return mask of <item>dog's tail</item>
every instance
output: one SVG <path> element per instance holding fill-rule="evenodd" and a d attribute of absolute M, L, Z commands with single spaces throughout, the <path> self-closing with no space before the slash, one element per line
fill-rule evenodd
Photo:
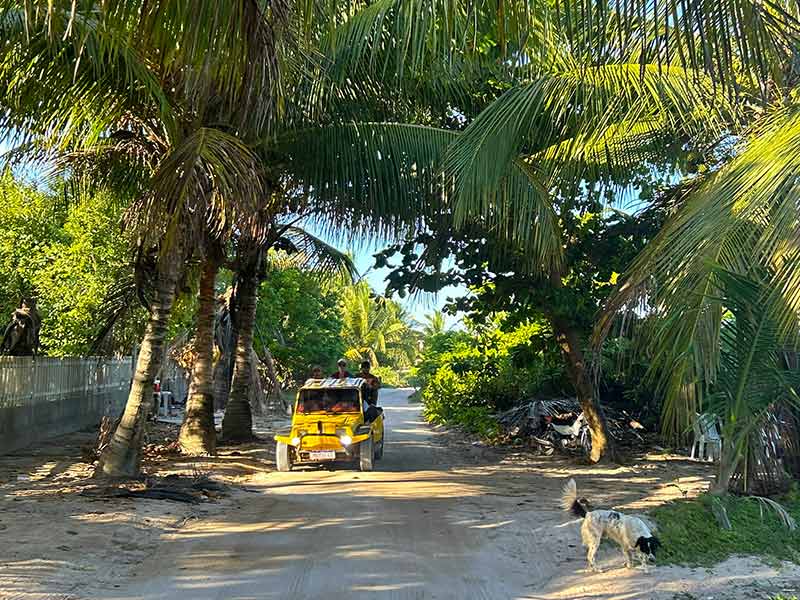
<path fill-rule="evenodd" d="M 569 479 L 563 487 L 561 505 L 564 510 L 570 512 L 577 517 L 584 518 L 587 512 L 584 506 L 580 502 L 577 496 L 577 487 L 574 479 Z"/>

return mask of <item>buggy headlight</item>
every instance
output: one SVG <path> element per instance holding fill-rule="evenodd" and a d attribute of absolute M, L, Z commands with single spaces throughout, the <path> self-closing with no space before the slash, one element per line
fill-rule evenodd
<path fill-rule="evenodd" d="M 297 436 L 296 436 L 292 438 L 291 443 L 294 446 L 299 446 L 301 442 L 301 438 Z"/>
<path fill-rule="evenodd" d="M 352 437 L 346 434 L 344 434 L 339 437 L 340 443 L 344 446 L 349 446 L 352 442 Z"/>

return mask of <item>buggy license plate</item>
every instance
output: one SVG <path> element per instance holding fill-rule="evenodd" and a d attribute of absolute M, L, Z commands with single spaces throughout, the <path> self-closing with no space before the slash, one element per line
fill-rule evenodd
<path fill-rule="evenodd" d="M 336 458 L 336 452 L 332 450 L 330 451 L 313 451 L 309 453 L 310 460 L 315 461 L 332 460 Z"/>

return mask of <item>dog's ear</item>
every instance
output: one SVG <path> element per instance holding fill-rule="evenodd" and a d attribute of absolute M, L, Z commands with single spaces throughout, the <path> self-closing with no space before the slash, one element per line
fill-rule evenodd
<path fill-rule="evenodd" d="M 662 546 L 662 544 L 657 536 L 652 536 L 650 542 L 652 552 L 653 551 Z"/>
<path fill-rule="evenodd" d="M 646 549 L 645 548 L 647 541 L 645 537 L 641 536 L 640 536 L 634 545 L 635 548 L 639 548 L 640 550 L 641 551 L 646 553 Z"/>

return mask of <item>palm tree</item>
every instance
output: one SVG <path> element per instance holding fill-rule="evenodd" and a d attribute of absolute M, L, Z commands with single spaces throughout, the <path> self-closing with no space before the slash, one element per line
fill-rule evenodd
<path fill-rule="evenodd" d="M 236 3 L 215 9 L 215 3 L 128 2 L 110 7 L 92 2 L 20 2 L 5 0 L 0 5 L 0 24 L 7 42 L 1 51 L 10 58 L 2 65 L 7 94 L 1 124 L 21 133 L 24 143 L 35 139 L 50 152 L 77 151 L 110 160 L 122 150 L 128 169 L 142 175 L 140 200 L 132 211 L 149 244 L 158 250 L 152 317 L 142 348 L 130 400 L 113 442 L 101 461 L 100 470 L 111 475 L 136 473 L 145 406 L 163 349 L 163 336 L 182 265 L 189 253 L 185 238 L 223 236 L 232 217 L 205 219 L 204 205 L 210 202 L 254 204 L 271 195 L 261 190 L 260 169 L 252 168 L 252 155 L 237 141 L 263 137 L 278 101 L 273 93 L 279 65 L 297 61 L 295 56 L 280 64 L 277 55 L 289 47 L 275 42 L 288 13 L 289 2 L 273 2 L 265 13 L 257 2 Z M 349 59 L 363 65 L 370 58 L 363 44 L 355 53 L 336 51 L 335 35 L 329 35 L 330 16 L 346 18 L 345 35 L 354 35 L 361 21 L 332 3 L 319 19 L 320 6 L 298 5 L 299 20 L 305 28 L 305 41 L 332 50 L 334 71 Z M 302 79 L 295 86 L 307 92 L 297 104 L 296 115 L 314 114 L 313 104 L 327 97 L 341 105 L 339 90 Z M 240 253 L 241 284 L 250 292 L 260 259 L 258 235 L 254 228 L 249 253 Z M 397 40 L 408 38 L 407 11 L 401 11 L 400 26 L 392 30 Z M 246 324 L 254 308 L 243 294 L 242 318 Z M 426 37 L 439 30 L 431 20 L 425 27 L 414 28 Z M 368 37 L 380 37 L 387 29 L 380 18 Z M 204 291 L 214 279 L 211 263 L 204 273 Z M 241 344 L 248 346 L 252 328 L 245 326 Z M 230 162 L 239 169 L 229 178 L 223 168 Z M 47 64 L 46 78 L 29 66 Z M 215 222 L 210 233 L 201 224 L 203 220 Z M 427 53 L 414 51 L 416 65 Z M 208 353 L 207 335 L 203 335 L 203 355 Z M 352 7 L 356 12 L 365 6 L 357 2 Z M 233 386 L 244 394 L 246 384 Z M 373 87 L 373 101 L 381 94 Z M 199 222 L 185 222 L 192 214 Z M 239 223 L 240 232 L 252 229 Z M 201 205 L 188 207 L 189 200 Z M 42 106 L 41 98 L 52 99 Z"/>
<path fill-rule="evenodd" d="M 206 250 L 199 283 L 195 333 L 193 346 L 195 354 L 184 418 L 179 434 L 178 441 L 183 453 L 192 455 L 203 454 L 214 454 L 216 450 L 216 434 L 214 422 L 213 369 L 214 328 L 216 304 L 216 280 L 218 271 L 223 258 L 223 250 L 219 244 L 212 241 L 210 246 Z"/>
<path fill-rule="evenodd" d="M 439 310 L 437 310 L 425 316 L 424 335 L 427 337 L 444 333 L 446 331 L 445 322 L 445 318 L 443 312 Z"/>
<path fill-rule="evenodd" d="M 237 265 L 236 278 L 230 303 L 232 315 L 231 340 L 227 340 L 225 345 L 232 350 L 233 365 L 229 371 L 230 395 L 228 399 L 218 398 L 218 402 L 225 402 L 226 407 L 222 425 L 222 438 L 229 442 L 240 442 L 252 439 L 251 387 L 253 383 L 253 358 L 256 354 L 253 348 L 253 337 L 259 287 L 264 279 L 267 263 L 308 270 L 322 277 L 351 282 L 355 273 L 355 268 L 350 258 L 308 231 L 296 225 L 296 219 L 290 223 L 273 225 L 258 251 L 246 244 L 239 248 L 239 256 L 258 262 Z M 219 386 L 224 393 L 226 386 Z"/>
<path fill-rule="evenodd" d="M 415 341 L 411 329 L 408 315 L 397 303 L 389 299 L 374 295 L 368 283 L 363 280 L 344 290 L 342 308 L 343 328 L 342 337 L 347 349 L 345 353 L 348 358 L 354 361 L 369 360 L 374 367 L 380 366 L 380 360 L 389 359 L 396 366 L 407 366 L 413 363 L 416 351 Z"/>
<path fill-rule="evenodd" d="M 735 370 L 726 367 L 736 353 L 726 352 L 723 340 L 732 334 L 725 315 L 735 311 L 735 331 L 752 332 L 755 326 L 769 327 L 769 337 L 761 329 L 729 342 L 739 352 L 758 345 L 761 349 L 755 363 L 739 359 L 742 393 L 759 384 L 762 375 L 773 374 L 778 364 L 775 354 L 778 349 L 795 349 L 799 333 L 797 277 L 800 255 L 795 240 L 800 215 L 796 203 L 796 180 L 800 172 L 800 105 L 792 101 L 768 111 L 743 134 L 731 160 L 681 186 L 673 212 L 656 238 L 647 246 L 623 278 L 615 295 L 611 298 L 598 329 L 600 339 L 616 314 L 635 304 L 649 307 L 649 325 L 641 335 L 650 341 L 641 343 L 641 351 L 652 357 L 651 372 L 664 394 L 664 434 L 678 439 L 707 403 L 709 394 L 719 399 L 720 389 L 729 389 Z M 745 448 L 724 450 L 716 491 L 727 489 L 727 482 Z M 738 414 L 739 427 L 751 428 L 763 418 L 763 410 L 748 407 L 744 415 Z M 731 391 L 727 404 L 714 403 L 720 415 L 733 414 L 745 397 Z M 772 389 L 774 399 L 795 394 L 786 376 L 773 380 L 782 390 Z M 753 321 L 757 314 L 765 322 Z M 741 435 L 731 436 L 739 443 Z"/>
<path fill-rule="evenodd" d="M 150 314 L 126 408 L 110 444 L 99 460 L 98 471 L 115 477 L 138 474 L 144 421 L 164 348 L 164 337 L 182 265 L 192 250 L 190 240 L 205 229 L 205 223 L 224 223 L 261 200 L 257 158 L 242 141 L 243 124 L 261 128 L 269 120 L 270 110 L 257 110 L 258 118 L 243 118 L 257 102 L 270 104 L 274 61 L 270 56 L 273 31 L 252 4 L 241 10 L 214 9 L 214 3 L 183 5 L 167 3 L 123 3 L 111 8 L 93 3 L 10 3 L 3 3 L 0 21 L 6 41 L 1 79 L 6 83 L 2 104 L 8 108 L 3 125 L 14 127 L 23 142 L 34 142 L 33 151 L 79 166 L 95 178 L 135 187 L 137 198 L 129 211 L 128 224 L 141 230 L 141 248 L 157 250 Z M 122 164 L 122 176 L 109 178 L 107 169 Z M 48 65 L 44 72 L 30 70 L 31 63 Z M 228 132 L 239 127 L 238 136 Z"/>

